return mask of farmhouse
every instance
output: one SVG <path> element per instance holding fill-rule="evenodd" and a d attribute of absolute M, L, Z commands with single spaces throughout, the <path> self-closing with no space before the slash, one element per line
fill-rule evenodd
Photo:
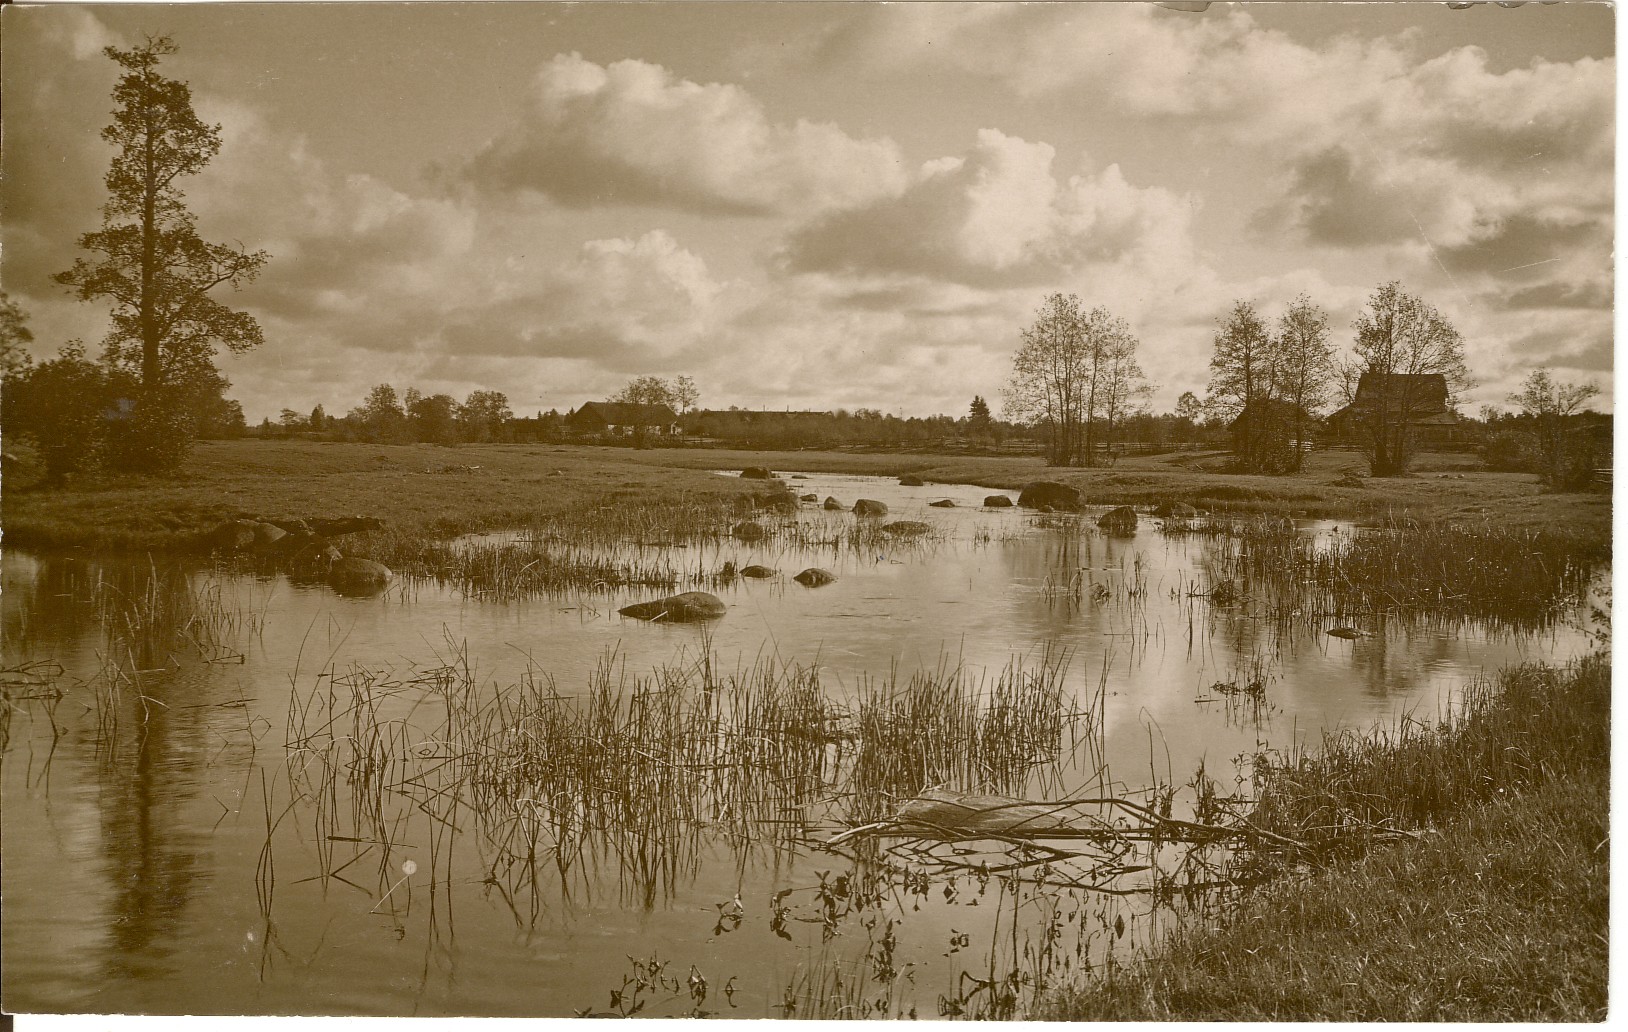
<path fill-rule="evenodd" d="M 1443 374 L 1405 374 L 1364 372 L 1360 378 L 1356 393 L 1351 403 L 1328 417 L 1329 428 L 1341 441 L 1358 438 L 1373 418 L 1380 418 L 1391 424 L 1398 418 L 1405 419 L 1412 438 L 1426 447 L 1452 444 L 1458 436 L 1459 419 L 1449 402 L 1448 384 Z"/>
<path fill-rule="evenodd" d="M 611 435 L 628 435 L 642 433 L 659 435 L 676 434 L 679 430 L 677 414 L 667 404 L 639 404 L 608 402 L 586 402 L 566 418 L 566 426 L 577 433 Z"/>

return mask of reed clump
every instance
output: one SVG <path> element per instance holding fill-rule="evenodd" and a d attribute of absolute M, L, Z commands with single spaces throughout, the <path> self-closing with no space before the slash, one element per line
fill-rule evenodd
<path fill-rule="evenodd" d="M 942 780 L 1017 788 L 1036 768 L 1058 760 L 1071 726 L 1088 717 L 1063 706 L 1061 664 L 1048 662 L 1034 673 L 1012 666 L 991 689 L 958 668 L 875 684 L 853 705 L 831 698 L 816 670 L 764 660 L 746 669 L 720 670 L 709 650 L 693 662 L 672 664 L 644 677 L 630 677 L 612 656 L 603 660 L 580 695 L 562 695 L 549 679 L 531 674 L 512 686 L 482 688 L 462 658 L 404 680 L 365 670 L 327 677 L 291 701 L 288 740 L 293 795 L 308 802 L 321 842 L 399 842 L 403 824 L 428 811 L 479 833 L 489 881 L 537 898 L 541 879 L 558 877 L 565 887 L 593 891 L 592 870 L 610 860 L 628 897 L 652 907 L 694 870 L 704 847 L 721 844 L 739 850 L 796 848 L 817 829 L 841 826 L 855 809 L 879 811 Z M 322 871 L 342 869 L 340 859 L 319 856 Z M 441 713 L 440 727 L 424 719 L 424 712 Z"/>
<path fill-rule="evenodd" d="M 1021 792 L 1037 769 L 1055 760 L 1065 749 L 1065 730 L 1082 716 L 1066 707 L 1062 674 L 1065 665 L 1047 660 L 1035 672 L 1025 672 L 1019 664 L 1008 665 L 991 687 L 960 668 L 918 672 L 901 686 L 896 679 L 862 684 L 852 722 L 857 749 L 850 776 L 851 803 L 846 820 L 866 824 L 894 811 L 899 803 L 934 785 L 980 786 L 995 792 Z"/>
<path fill-rule="evenodd" d="M 1382 528 L 1351 528 L 1321 539 L 1297 529 L 1292 521 L 1279 517 L 1256 517 L 1238 520 L 1207 517 L 1190 521 L 1179 532 L 1231 539 L 1237 547 L 1223 563 L 1227 576 L 1269 587 L 1302 606 L 1333 611 L 1429 610 L 1479 616 L 1504 617 L 1535 615 L 1578 600 L 1598 566 L 1609 560 L 1609 548 L 1590 536 L 1565 530 L 1523 530 L 1492 525 L 1398 520 Z"/>

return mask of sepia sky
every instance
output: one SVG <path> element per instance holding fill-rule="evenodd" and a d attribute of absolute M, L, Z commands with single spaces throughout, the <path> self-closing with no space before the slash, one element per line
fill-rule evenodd
<path fill-rule="evenodd" d="M 161 70 L 190 82 L 200 115 L 224 127 L 220 157 L 184 187 L 206 240 L 237 240 L 274 256 L 259 280 L 234 298 L 264 325 L 265 348 L 221 361 L 252 423 L 286 407 L 343 414 L 379 381 L 462 397 L 475 388 L 505 391 L 518 415 L 604 398 L 634 375 L 693 376 L 704 407 L 875 408 L 904 415 L 963 414 L 974 393 L 997 401 L 1023 326 L 1048 291 L 1072 292 L 1133 324 L 1158 411 L 1206 385 L 1215 318 L 1240 297 L 1276 316 L 1301 291 L 1326 308 L 1342 350 L 1357 311 L 1377 284 L 1397 278 L 1445 311 L 1465 335 L 1475 386 L 1461 405 L 1501 404 L 1533 365 L 1548 363 L 1562 380 L 1594 379 L 1611 407 L 1615 21 L 1600 3 L 1452 10 L 1441 4 L 1221 5 L 1193 14 L 1144 5 L 732 3 L 495 4 L 11 6 L 3 8 L 4 198 L 0 284 L 28 311 L 37 354 L 105 332 L 105 310 L 70 300 L 48 277 L 73 264 L 76 236 L 98 227 L 114 67 L 100 49 L 166 33 L 182 48 Z"/>

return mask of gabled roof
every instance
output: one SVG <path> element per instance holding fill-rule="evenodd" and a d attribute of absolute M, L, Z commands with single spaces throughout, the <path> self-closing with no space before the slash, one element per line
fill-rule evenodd
<path fill-rule="evenodd" d="M 1393 407 L 1399 405 L 1405 400 L 1408 407 L 1409 423 L 1455 423 L 1457 418 L 1449 403 L 1449 389 L 1444 373 L 1410 374 L 1365 372 L 1361 375 L 1355 396 L 1350 404 L 1332 415 L 1331 419 L 1362 416 L 1387 397 Z"/>
<path fill-rule="evenodd" d="M 587 402 L 577 409 L 571 418 L 579 421 L 590 418 L 608 425 L 625 426 L 661 426 L 670 425 L 678 421 L 678 417 L 667 404 L 640 404 L 609 402 Z"/>
<path fill-rule="evenodd" d="M 1301 422 L 1316 423 L 1316 417 L 1306 410 L 1288 401 L 1279 399 L 1250 401 L 1228 424 L 1228 430 L 1236 430 L 1251 423 L 1257 419 L 1267 419 L 1293 422 L 1298 418 Z"/>

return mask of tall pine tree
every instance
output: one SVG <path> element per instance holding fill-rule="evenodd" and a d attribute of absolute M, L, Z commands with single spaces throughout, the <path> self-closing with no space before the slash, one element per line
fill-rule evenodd
<path fill-rule="evenodd" d="M 113 91 L 114 119 L 101 136 L 118 150 L 104 179 L 109 197 L 102 210 L 102 229 L 83 235 L 78 244 L 91 254 L 54 278 L 82 299 L 111 301 L 113 328 L 103 342 L 105 362 L 135 379 L 136 406 L 131 425 L 120 435 L 122 464 L 133 469 L 157 469 L 173 466 L 186 452 L 200 405 L 223 385 L 213 361 L 218 343 L 235 353 L 249 350 L 263 343 L 262 329 L 250 314 L 230 309 L 209 295 L 222 284 L 235 288 L 253 279 L 269 257 L 265 252 L 202 241 L 177 182 L 202 170 L 221 148 L 220 126 L 204 124 L 194 112 L 188 84 L 158 74 L 160 59 L 178 52 L 169 37 L 159 37 L 127 51 L 108 46 L 103 52 L 124 70 Z"/>

